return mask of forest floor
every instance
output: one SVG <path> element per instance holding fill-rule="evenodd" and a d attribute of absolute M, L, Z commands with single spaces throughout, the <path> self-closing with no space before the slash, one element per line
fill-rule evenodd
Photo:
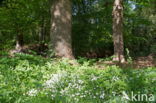
<path fill-rule="evenodd" d="M 103 64 L 110 66 L 111 65 L 117 65 L 122 68 L 131 68 L 138 69 L 150 67 L 156 67 L 156 59 L 154 55 L 148 55 L 150 56 L 146 56 L 138 57 L 132 61 L 129 62 L 119 63 L 111 61 L 107 61 L 99 62 L 96 63 L 97 67 L 99 68 L 103 67 Z"/>
<path fill-rule="evenodd" d="M 105 68 L 105 66 L 109 66 L 116 65 L 122 68 L 132 68 L 137 69 L 151 67 L 156 67 L 156 55 L 151 54 L 147 56 L 136 57 L 135 59 L 128 62 L 127 61 L 123 63 L 114 62 L 109 60 L 105 60 L 99 61 L 98 60 L 93 63 L 94 64 L 96 68 L 101 69 L 101 68 Z M 36 45 L 32 44 L 34 45 L 28 45 L 24 46 L 22 52 L 28 54 L 33 54 L 33 50 L 35 54 L 35 51 L 37 55 L 42 55 L 42 56 L 47 58 L 48 57 L 43 54 L 45 54 L 44 51 L 45 51 L 49 48 L 48 47 L 45 43 L 45 45 L 35 44 Z M 16 50 L 10 50 L 9 53 L 12 57 L 12 55 L 15 51 L 16 54 Z M 44 52 L 39 52 L 42 51 Z"/>

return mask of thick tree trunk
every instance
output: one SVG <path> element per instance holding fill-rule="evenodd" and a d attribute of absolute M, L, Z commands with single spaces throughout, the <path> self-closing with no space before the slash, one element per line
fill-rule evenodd
<path fill-rule="evenodd" d="M 71 15 L 71 0 L 53 0 L 51 10 L 51 14 L 52 18 L 51 19 L 51 34 L 50 34 L 51 36 L 52 46 L 56 56 L 61 57 L 72 59 L 73 59 L 73 56 L 71 42 L 71 18 L 72 20 Z"/>
<path fill-rule="evenodd" d="M 123 1 L 124 0 L 115 0 L 114 2 L 113 9 L 113 13 L 112 11 L 113 15 L 113 33 L 114 49 L 114 56 L 113 60 L 116 61 L 123 62 L 125 61 L 124 56 L 124 50 L 123 35 L 123 3 L 122 5 Z"/>
<path fill-rule="evenodd" d="M 23 34 L 21 33 L 19 33 L 16 38 L 16 50 L 19 52 L 21 52 L 23 47 L 24 42 L 23 41 Z"/>

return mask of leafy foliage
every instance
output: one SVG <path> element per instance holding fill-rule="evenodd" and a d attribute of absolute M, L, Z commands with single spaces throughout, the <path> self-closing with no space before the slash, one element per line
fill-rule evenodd
<path fill-rule="evenodd" d="M 107 66 L 107 69 L 103 70 L 97 69 L 92 65 L 86 65 L 88 61 L 84 60 L 82 64 L 78 66 L 73 66 L 70 64 L 70 60 L 65 59 L 63 60 L 54 59 L 50 60 L 40 57 L 29 55 L 22 54 L 18 54 L 15 58 L 8 58 L 8 57 L 0 59 L 0 102 L 3 103 L 52 103 L 50 102 L 57 103 L 101 103 L 106 102 L 110 103 L 115 102 L 130 102 L 123 98 L 125 91 L 129 97 L 132 91 L 135 93 L 141 92 L 139 93 L 155 94 L 156 90 L 155 88 L 156 82 L 155 78 L 156 74 L 155 68 L 149 68 L 141 70 L 126 69 L 122 69 L 116 66 Z"/>

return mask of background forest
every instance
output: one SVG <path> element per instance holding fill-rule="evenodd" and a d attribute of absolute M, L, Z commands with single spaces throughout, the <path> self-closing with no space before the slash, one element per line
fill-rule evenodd
<path fill-rule="evenodd" d="M 137 103 L 156 103 L 156 0 L 0 0 L 0 103 Z M 125 95 L 131 98 L 132 92 L 137 94 L 135 100 L 127 99 Z M 140 94 L 148 94 L 148 96 L 139 101 L 138 100 Z"/>
<path fill-rule="evenodd" d="M 76 0 L 71 2 L 73 3 L 72 10 L 72 39 L 73 51 L 75 56 L 92 57 L 94 58 L 99 57 L 111 56 L 113 53 L 112 27 L 112 16 L 113 0 Z M 50 9 L 51 5 L 50 1 L 34 0 L 19 0 L 21 1 L 13 0 L 5 0 L 2 2 L 1 0 L 0 17 L 1 23 L 0 30 L 1 42 L 0 47 L 1 51 L 3 50 L 7 50 L 15 48 L 16 41 L 17 35 L 22 35 L 21 40 L 22 38 L 23 45 L 34 44 L 38 44 L 42 42 L 47 43 L 45 44 L 50 45 L 50 24 L 51 18 Z M 156 37 L 155 30 L 156 19 L 155 15 L 156 11 L 155 0 L 140 0 L 135 1 L 131 0 L 126 0 L 123 2 L 124 8 L 124 28 L 123 32 L 124 40 L 124 48 L 129 50 L 131 56 L 135 57 L 136 56 L 144 56 L 149 54 L 155 52 L 155 45 Z"/>

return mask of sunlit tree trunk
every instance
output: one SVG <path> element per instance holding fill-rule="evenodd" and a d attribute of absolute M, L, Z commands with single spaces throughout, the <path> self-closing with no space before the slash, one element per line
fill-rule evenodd
<path fill-rule="evenodd" d="M 114 56 L 113 60 L 116 61 L 123 62 L 125 61 L 124 56 L 124 50 L 123 35 L 123 0 L 115 0 L 114 2 L 113 9 L 113 13 L 112 11 L 113 17 L 113 33 L 114 49 Z"/>
<path fill-rule="evenodd" d="M 73 56 L 71 42 L 71 18 L 72 20 L 71 15 L 71 0 L 53 0 L 51 10 L 51 35 L 50 33 L 51 37 L 52 45 L 55 55 L 59 57 L 69 58 L 70 59 L 74 58 Z"/>

